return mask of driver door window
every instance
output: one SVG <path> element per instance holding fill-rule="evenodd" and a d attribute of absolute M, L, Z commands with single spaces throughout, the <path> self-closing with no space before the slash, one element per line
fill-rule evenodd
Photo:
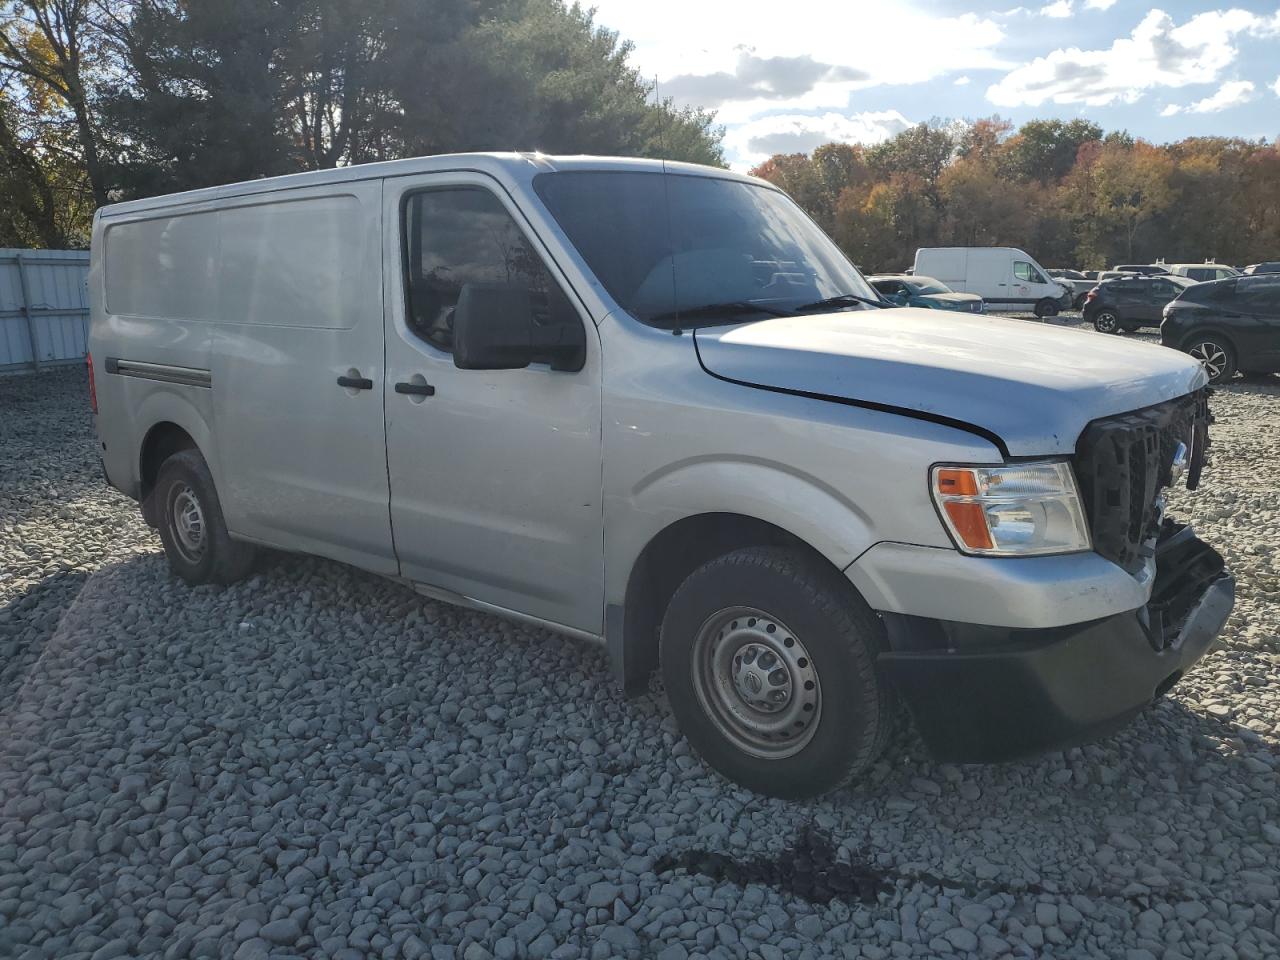
<path fill-rule="evenodd" d="M 405 200 L 404 227 L 407 326 L 416 335 L 445 353 L 452 352 L 454 311 L 465 284 L 515 284 L 529 289 L 536 324 L 542 327 L 581 323 L 578 315 L 522 231 L 492 192 L 476 186 L 426 190 L 411 195 Z"/>
<path fill-rule="evenodd" d="M 1014 277 L 1019 281 L 1025 283 L 1040 283 L 1045 282 L 1044 280 L 1030 263 L 1022 261 L 1014 261 Z"/>

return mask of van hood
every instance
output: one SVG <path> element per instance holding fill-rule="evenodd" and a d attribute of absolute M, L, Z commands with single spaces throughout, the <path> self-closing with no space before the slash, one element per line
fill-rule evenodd
<path fill-rule="evenodd" d="M 695 330 L 694 339 L 702 367 L 713 376 L 755 387 L 823 396 L 918 414 L 927 418 L 961 423 L 999 437 L 1011 456 L 1070 455 L 1083 428 L 1094 419 L 1142 408 L 1189 393 L 1208 382 L 1200 363 L 1181 353 L 1147 342 L 1005 318 L 902 308 L 787 317 Z"/>

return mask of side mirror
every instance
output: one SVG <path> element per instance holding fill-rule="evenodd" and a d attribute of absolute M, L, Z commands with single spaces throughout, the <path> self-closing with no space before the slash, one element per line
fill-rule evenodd
<path fill-rule="evenodd" d="M 453 315 L 453 355 L 456 368 L 471 370 L 522 369 L 535 362 L 546 362 L 555 370 L 581 370 L 585 357 L 585 337 L 580 320 L 556 290 L 551 296 L 544 321 L 535 308 L 534 296 L 526 285 L 469 283 L 463 286 Z"/>

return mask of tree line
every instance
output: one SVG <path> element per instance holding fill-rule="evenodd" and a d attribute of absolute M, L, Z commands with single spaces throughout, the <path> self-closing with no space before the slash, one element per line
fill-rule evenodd
<path fill-rule="evenodd" d="M 109 202 L 280 174 L 419 155 L 477 150 L 541 149 L 548 152 L 661 156 L 722 165 L 721 132 L 710 113 L 655 100 L 653 86 L 629 64 L 631 45 L 594 23 L 591 11 L 556 0 L 0 0 L 0 246 L 86 246 L 94 208 Z"/>
<path fill-rule="evenodd" d="M 1106 132 L 1090 121 L 1035 120 L 1016 129 L 1000 117 L 960 123 L 935 121 L 914 126 L 873 147 L 830 142 L 808 154 L 775 155 L 751 171 L 788 191 L 866 271 L 899 271 L 911 265 L 917 247 L 945 245 L 1005 245 L 1023 248 L 1044 265 L 1096 269 L 1126 262 L 1200 262 L 1208 258 L 1236 266 L 1280 257 L 1280 144 L 1221 137 L 1194 137 L 1158 146 L 1120 132 Z"/>
<path fill-rule="evenodd" d="M 646 156 L 723 165 L 722 132 L 710 112 L 657 100 L 653 87 L 630 63 L 631 45 L 595 23 L 591 11 L 556 0 L 0 0 L 0 246 L 86 246 L 94 209 L 108 202 L 305 170 L 443 152 L 517 149 Z M 903 269 L 920 245 L 1019 245 L 1045 264 L 1091 268 L 1155 259 L 1241 263 L 1280 257 L 1280 146 L 1232 138 L 1195 138 L 1157 146 L 1079 119 L 1032 121 L 1019 128 L 991 119 L 919 124 L 874 147 L 833 143 L 806 154 L 775 155 L 753 171 L 787 190 L 867 270 Z"/>

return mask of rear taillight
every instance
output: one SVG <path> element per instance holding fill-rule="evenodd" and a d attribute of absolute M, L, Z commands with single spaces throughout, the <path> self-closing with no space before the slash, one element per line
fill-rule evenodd
<path fill-rule="evenodd" d="M 1086 301 L 1091 301 L 1097 297 L 1098 293 L 1097 287 L 1089 291 L 1086 295 Z"/>
<path fill-rule="evenodd" d="M 98 406 L 94 373 L 94 368 L 91 354 L 86 354 L 86 362 L 88 374 L 89 397 L 93 414 L 97 416 L 98 410 Z"/>

